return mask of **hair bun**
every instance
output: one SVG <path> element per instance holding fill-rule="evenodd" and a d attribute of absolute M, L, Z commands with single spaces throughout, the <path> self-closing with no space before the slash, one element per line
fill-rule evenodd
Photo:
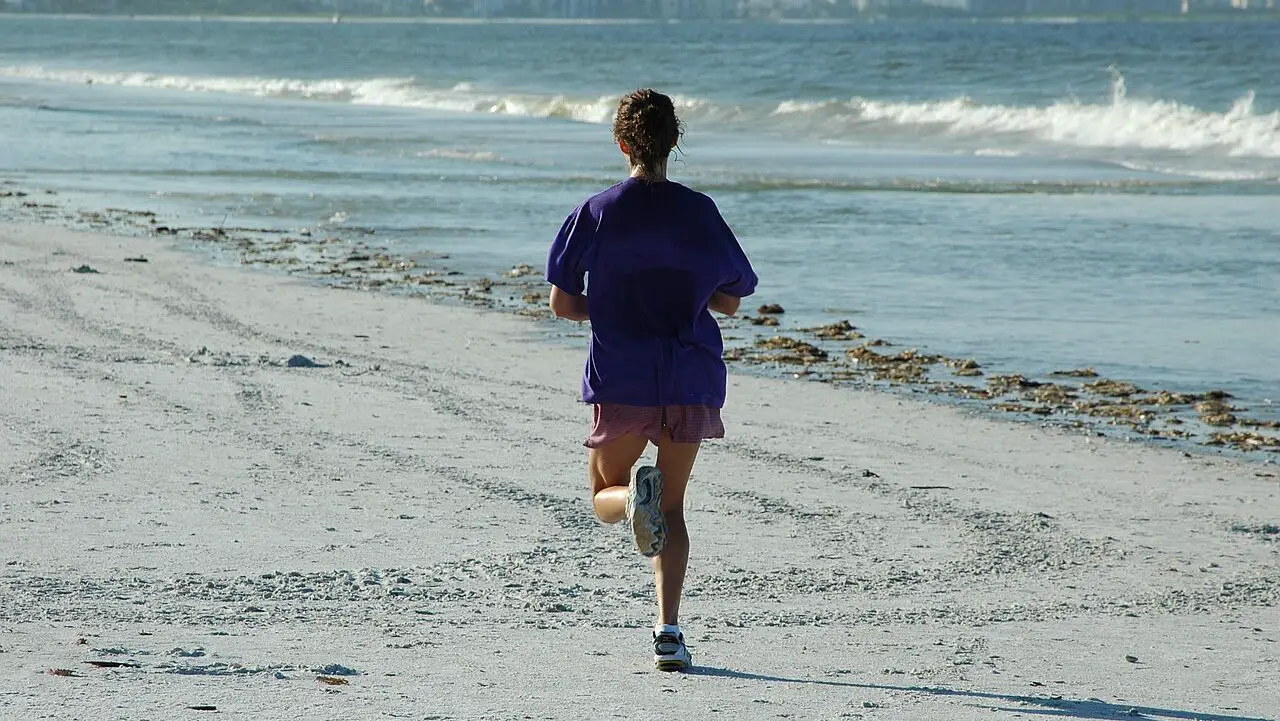
<path fill-rule="evenodd" d="M 614 138 L 628 148 L 632 164 L 651 172 L 677 147 L 682 133 L 682 125 L 676 115 L 673 101 L 670 97 L 652 89 L 640 89 L 625 96 L 620 100 L 613 126 Z"/>

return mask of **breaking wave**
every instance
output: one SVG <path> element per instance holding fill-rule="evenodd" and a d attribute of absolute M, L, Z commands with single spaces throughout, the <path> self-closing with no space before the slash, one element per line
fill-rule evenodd
<path fill-rule="evenodd" d="M 977 143 L 982 154 L 995 155 L 1042 147 L 1155 151 L 1247 159 L 1280 159 L 1280 111 L 1257 114 L 1253 91 L 1244 94 L 1226 111 L 1206 110 L 1168 100 L 1140 100 L 1127 97 L 1123 77 L 1113 69 L 1111 102 L 1090 104 L 1068 99 L 1044 106 L 983 104 L 963 96 L 954 99 L 908 102 L 855 97 L 848 100 L 808 101 L 790 100 L 771 106 L 730 106 L 692 97 L 674 97 L 684 118 L 721 123 L 742 122 L 781 132 L 806 131 L 828 139 L 866 141 L 882 137 L 923 137 Z M 461 112 L 562 119 L 595 124 L 610 123 L 618 96 L 575 97 L 566 95 L 488 92 L 466 83 L 439 89 L 419 85 L 414 78 L 328 79 L 311 80 L 249 77 L 208 77 L 50 69 L 34 66 L 0 67 L 0 76 L 43 81 L 235 94 Z"/>
<path fill-rule="evenodd" d="M 1208 111 L 1167 100 L 1136 100 L 1127 97 L 1123 76 L 1113 70 L 1111 103 L 1088 104 L 1073 100 L 1038 106 L 983 105 L 965 97 L 939 101 L 897 102 L 856 97 L 847 101 L 807 102 L 789 101 L 779 104 L 772 113 L 778 117 L 795 117 L 843 126 L 853 133 L 862 128 L 890 126 L 922 133 L 976 139 L 1009 138 L 1059 146 L 1170 151 L 1178 153 L 1212 153 L 1241 158 L 1280 159 L 1280 111 L 1263 114 L 1254 113 L 1255 94 L 1249 90 L 1225 112 Z"/>
<path fill-rule="evenodd" d="M 591 123 L 610 122 L 617 97 L 574 99 L 562 95 L 508 94 L 482 93 L 465 82 L 448 89 L 433 89 L 417 85 L 414 78 L 329 79 L 312 80 L 252 77 L 212 77 L 168 75 L 138 72 L 114 73 L 74 70 L 53 70 L 35 66 L 0 67 L 0 76 L 52 82 L 236 94 L 253 96 L 337 102 L 365 105 L 418 108 L 471 113 L 492 113 L 517 116 L 559 118 Z"/>

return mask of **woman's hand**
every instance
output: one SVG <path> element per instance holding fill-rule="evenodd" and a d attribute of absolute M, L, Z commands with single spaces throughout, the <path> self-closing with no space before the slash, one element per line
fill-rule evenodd
<path fill-rule="evenodd" d="M 716 291 L 712 296 L 708 304 L 709 309 L 720 313 L 726 316 L 732 316 L 736 314 L 741 304 L 741 298 L 724 293 L 720 291 Z"/>
<path fill-rule="evenodd" d="M 588 305 L 586 295 L 572 295 L 553 285 L 551 289 L 549 303 L 551 310 L 557 317 L 576 321 L 589 321 Z"/>

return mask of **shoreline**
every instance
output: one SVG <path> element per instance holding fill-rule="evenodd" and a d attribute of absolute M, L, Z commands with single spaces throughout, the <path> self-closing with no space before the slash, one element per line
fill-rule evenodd
<path fill-rule="evenodd" d="M 117 20 L 151 22 L 221 22 L 343 24 L 507 24 L 612 25 L 700 23 L 709 24 L 860 25 L 890 23 L 1009 24 L 1060 24 L 1195 23 L 1253 23 L 1280 22 L 1280 10 L 1249 12 L 1213 11 L 1184 14 L 1146 14 L 1134 16 L 1124 14 L 983 16 L 952 15 L 881 14 L 849 18 L 625 18 L 568 18 L 504 16 L 486 17 L 451 16 L 408 16 L 342 15 L 339 22 L 334 22 L 332 14 L 268 15 L 222 15 L 90 14 L 82 13 L 60 14 L 0 11 L 0 19 L 17 18 L 68 20 Z"/>
<path fill-rule="evenodd" d="M 1260 415 L 1232 405 L 1232 395 L 1221 390 L 1142 389 L 1122 379 L 1101 378 L 1090 368 L 1064 368 L 1045 377 L 1009 371 L 990 375 L 981 359 L 950 357 L 869 335 L 846 319 L 818 327 L 796 328 L 785 323 L 785 310 L 754 296 L 746 306 L 759 308 L 721 321 L 729 370 L 924 398 L 1022 422 L 1206 453 L 1224 450 L 1272 464 L 1280 454 L 1280 408 L 1268 407 Z M 26 190 L 6 181 L 0 184 L 0 210 L 17 219 L 32 219 L 95 231 L 186 240 L 197 254 L 230 254 L 241 264 L 309 278 L 320 283 L 368 291 L 402 293 L 466 304 L 541 321 L 550 319 L 540 269 L 527 263 L 479 275 L 450 270 L 445 256 L 404 256 L 378 244 L 374 230 L 342 227 L 295 229 L 168 226 L 153 211 L 110 208 L 99 211 L 74 210 L 42 199 L 56 199 L 56 192 Z"/>
<path fill-rule="evenodd" d="M 660 20 L 621 18 L 534 18 L 512 17 L 476 18 L 468 17 L 366 16 L 342 16 L 339 23 L 333 23 L 332 15 L 158 15 L 140 14 L 136 15 L 118 14 L 59 14 L 0 12 L 0 20 L 10 18 L 25 18 L 45 20 L 174 22 L 276 23 L 329 24 L 430 24 L 455 25 L 494 24 L 527 24 L 602 25 L 660 24 L 667 22 Z"/>
<path fill-rule="evenodd" d="M 200 261 L 181 238 L 92 234 L 41 224 L 0 224 L 0 466 L 6 489 L 1 511 L 0 704 L 17 717 L 101 718 L 104 707 L 159 719 L 211 707 L 233 719 L 396 716 L 492 719 L 693 716 L 717 709 L 734 718 L 988 719 L 1044 712 L 1098 720 L 1131 717 L 1272 721 L 1280 702 L 1280 558 L 1276 554 L 1280 477 L 1267 467 L 989 419 L 898 395 L 736 374 L 730 378 L 729 438 L 706 444 L 694 473 L 687 513 L 695 541 L 682 620 L 694 647 L 696 674 L 652 672 L 646 627 L 652 619 L 652 578 L 619 529 L 598 525 L 586 501 L 582 443 L 591 413 L 576 400 L 583 350 L 544 344 L 535 328 L 512 314 L 320 285 L 308 279 Z M 615 692 L 598 699 L 602 677 Z"/>

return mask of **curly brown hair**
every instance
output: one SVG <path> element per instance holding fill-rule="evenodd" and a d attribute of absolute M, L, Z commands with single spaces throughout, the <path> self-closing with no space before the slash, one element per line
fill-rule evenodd
<path fill-rule="evenodd" d="M 642 168 L 645 174 L 656 174 L 660 165 L 678 145 L 683 132 L 683 125 L 676 115 L 674 104 L 670 97 L 655 90 L 646 88 L 633 91 L 620 99 L 613 126 L 613 138 L 627 147 L 632 166 Z"/>

